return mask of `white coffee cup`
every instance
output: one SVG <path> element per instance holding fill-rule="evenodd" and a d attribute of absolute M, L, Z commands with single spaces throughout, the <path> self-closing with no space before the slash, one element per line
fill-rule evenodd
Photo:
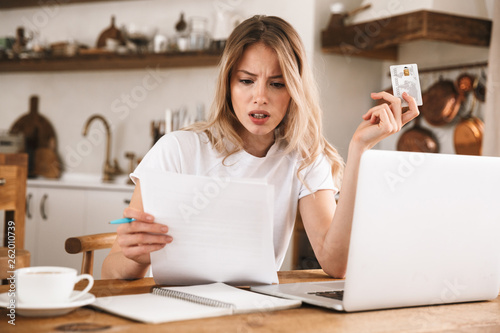
<path fill-rule="evenodd" d="M 17 299 L 20 304 L 46 305 L 44 304 L 62 304 L 74 301 L 85 295 L 92 287 L 94 283 L 93 277 L 88 274 L 77 275 L 77 270 L 72 268 L 49 266 L 40 266 L 36 267 L 28 267 L 15 270 Z M 73 292 L 75 284 L 84 279 L 88 280 L 88 284 L 83 291 Z"/>

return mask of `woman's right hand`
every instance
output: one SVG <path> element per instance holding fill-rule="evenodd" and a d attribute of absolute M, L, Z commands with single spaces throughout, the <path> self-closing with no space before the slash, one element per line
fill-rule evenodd
<path fill-rule="evenodd" d="M 361 152 L 371 148 L 383 139 L 395 133 L 399 132 L 404 125 L 419 115 L 419 111 L 415 99 L 406 93 L 403 93 L 402 98 L 408 102 L 409 108 L 406 112 L 402 113 L 401 99 L 387 92 L 383 91 L 384 92 L 372 93 L 371 97 L 376 100 L 383 100 L 388 103 L 382 103 L 372 108 L 362 116 L 363 120 L 355 132 L 351 144 L 357 146 Z"/>
<path fill-rule="evenodd" d="M 161 249 L 172 241 L 172 237 L 167 234 L 169 228 L 165 225 L 154 222 L 154 217 L 140 210 L 128 206 L 124 211 L 124 217 L 133 218 L 136 220 L 134 222 L 122 224 L 117 228 L 117 242 L 120 247 L 122 252 L 125 257 L 143 265 L 149 265 L 151 262 L 150 257 L 150 253 Z"/>

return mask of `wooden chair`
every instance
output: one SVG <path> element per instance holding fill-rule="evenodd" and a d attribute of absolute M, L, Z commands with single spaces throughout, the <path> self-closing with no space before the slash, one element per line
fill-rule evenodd
<path fill-rule="evenodd" d="M 15 242 L 15 249 L 24 249 L 25 231 L 26 197 L 26 190 L 28 167 L 28 158 L 27 154 L 0 154 L 0 210 L 5 210 L 5 216 L 4 239 L 3 246 L 7 246 Z M 9 221 L 15 221 L 15 236 L 12 235 L 12 226 L 7 225 Z"/>
<path fill-rule="evenodd" d="M 68 238 L 65 242 L 65 248 L 66 252 L 72 254 L 83 253 L 83 257 L 81 270 L 81 274 L 93 274 L 93 270 L 94 252 L 95 250 L 111 248 L 117 236 L 116 232 L 112 232 L 110 233 L 104 233 L 88 235 L 76 237 L 72 237 Z"/>
<path fill-rule="evenodd" d="M 0 247 L 0 281 L 4 282 L 7 278 L 11 277 L 12 273 L 15 269 L 30 266 L 30 252 L 24 249 L 25 233 L 25 224 L 26 190 L 28 167 L 28 158 L 27 154 L 0 154 L 0 210 L 5 210 L 3 247 Z"/>
<path fill-rule="evenodd" d="M 26 267 L 30 267 L 30 252 L 24 249 L 16 249 L 14 253 L 7 247 L 0 247 L 0 279 L 2 282 L 2 284 L 8 284 L 3 281 L 12 277 L 12 273 L 14 269 Z M 10 266 L 14 261 L 15 260 L 15 266 Z M 10 259 L 14 257 L 15 259 Z"/>

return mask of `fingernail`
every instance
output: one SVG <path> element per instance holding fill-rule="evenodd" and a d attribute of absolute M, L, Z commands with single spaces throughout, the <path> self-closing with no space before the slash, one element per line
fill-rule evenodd
<path fill-rule="evenodd" d="M 154 217 L 149 215 L 146 217 L 146 221 L 151 221 L 151 223 L 154 219 Z"/>
<path fill-rule="evenodd" d="M 164 226 L 163 227 L 162 226 L 160 230 L 162 230 L 160 231 L 164 233 L 168 232 L 168 227 Z"/>

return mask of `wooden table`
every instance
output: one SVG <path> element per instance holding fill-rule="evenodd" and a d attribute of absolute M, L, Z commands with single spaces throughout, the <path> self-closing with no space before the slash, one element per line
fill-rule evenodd
<path fill-rule="evenodd" d="M 290 310 L 229 316 L 160 324 L 143 324 L 95 310 L 90 307 L 80 308 L 64 316 L 49 318 L 31 318 L 16 316 L 15 326 L 8 325 L 7 309 L 0 309 L 0 332 L 102 332 L 106 333 L 117 332 L 232 332 L 244 333 L 259 332 L 455 332 L 500 332 L 500 297 L 493 301 L 375 311 L 355 313 L 342 313 L 306 305 Z M 97 280 L 91 292 L 98 297 L 122 294 L 131 294 L 148 292 L 155 282 L 150 278 L 131 281 L 115 280 Z M 283 283 L 333 280 L 320 270 L 279 272 L 279 281 Z M 8 292 L 8 286 L 0 286 L 0 292 Z"/>

